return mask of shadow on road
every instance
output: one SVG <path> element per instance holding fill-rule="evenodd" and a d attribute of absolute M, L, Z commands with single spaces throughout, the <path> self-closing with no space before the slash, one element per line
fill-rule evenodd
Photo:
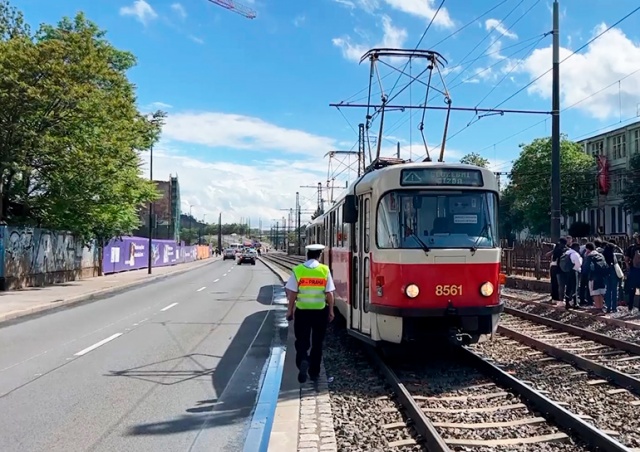
<path fill-rule="evenodd" d="M 249 418 L 255 404 L 261 374 L 269 355 L 271 343 L 274 336 L 274 311 L 266 310 L 254 313 L 245 318 L 229 346 L 222 357 L 199 353 L 191 353 L 161 361 L 123 370 L 110 371 L 106 376 L 133 378 L 164 386 L 172 386 L 202 377 L 210 378 L 212 387 L 210 399 L 197 401 L 194 406 L 185 407 L 186 414 L 181 414 L 169 420 L 135 425 L 129 428 L 128 435 L 163 435 L 217 427 L 245 421 Z"/>

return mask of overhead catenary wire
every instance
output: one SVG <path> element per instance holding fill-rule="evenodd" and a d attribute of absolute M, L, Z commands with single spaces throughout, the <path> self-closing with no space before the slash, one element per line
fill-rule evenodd
<path fill-rule="evenodd" d="M 560 65 L 598 39 L 617 25 L 621 23 L 635 13 L 640 10 L 639 6 L 610 26 L 591 39 L 560 61 Z M 501 102 L 496 105 L 493 109 L 497 109 L 502 105 L 523 91 L 545 75 L 553 70 L 550 68 L 531 81 Z M 447 139 L 450 140 L 461 133 L 475 123 L 470 123 L 453 134 Z M 543 120 L 539 123 L 545 122 Z"/>

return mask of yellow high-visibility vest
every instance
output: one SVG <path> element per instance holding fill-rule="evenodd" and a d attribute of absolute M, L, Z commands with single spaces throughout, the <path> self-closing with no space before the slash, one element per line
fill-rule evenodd
<path fill-rule="evenodd" d="M 323 264 L 313 268 L 309 268 L 301 264 L 293 268 L 293 272 L 298 284 L 298 292 L 296 302 L 296 308 L 303 310 L 320 310 L 325 308 L 326 304 L 326 296 L 325 292 L 330 272 L 329 267 Z"/>

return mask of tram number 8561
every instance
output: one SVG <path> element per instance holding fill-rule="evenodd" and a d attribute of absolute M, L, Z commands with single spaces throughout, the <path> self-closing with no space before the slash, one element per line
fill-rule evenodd
<path fill-rule="evenodd" d="M 462 285 L 437 285 L 435 288 L 435 296 L 461 296 L 463 293 L 463 289 Z"/>

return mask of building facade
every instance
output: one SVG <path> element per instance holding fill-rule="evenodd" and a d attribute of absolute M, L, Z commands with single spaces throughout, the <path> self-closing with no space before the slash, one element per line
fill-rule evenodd
<path fill-rule="evenodd" d="M 640 222 L 640 212 L 628 212 L 624 210 L 621 192 L 625 188 L 626 178 L 625 174 L 629 170 L 631 157 L 640 152 L 640 120 L 631 124 L 579 141 L 585 153 L 593 156 L 595 162 L 599 160 L 606 165 L 609 177 L 609 192 L 605 195 L 600 193 L 597 180 L 594 180 L 594 200 L 591 207 L 576 215 L 569 223 L 576 221 L 582 221 L 590 224 L 594 233 L 599 232 L 605 234 L 630 234 L 638 230 Z"/>
<path fill-rule="evenodd" d="M 154 181 L 161 197 L 153 203 L 154 222 L 153 233 L 153 238 L 160 239 L 180 241 L 180 218 L 181 214 L 180 201 L 180 189 L 177 175 L 176 177 L 171 176 L 168 181 Z M 139 236 L 148 237 L 149 231 L 149 206 L 145 205 L 139 209 L 140 222 L 141 226 L 137 231 L 134 231 L 134 235 Z"/>

